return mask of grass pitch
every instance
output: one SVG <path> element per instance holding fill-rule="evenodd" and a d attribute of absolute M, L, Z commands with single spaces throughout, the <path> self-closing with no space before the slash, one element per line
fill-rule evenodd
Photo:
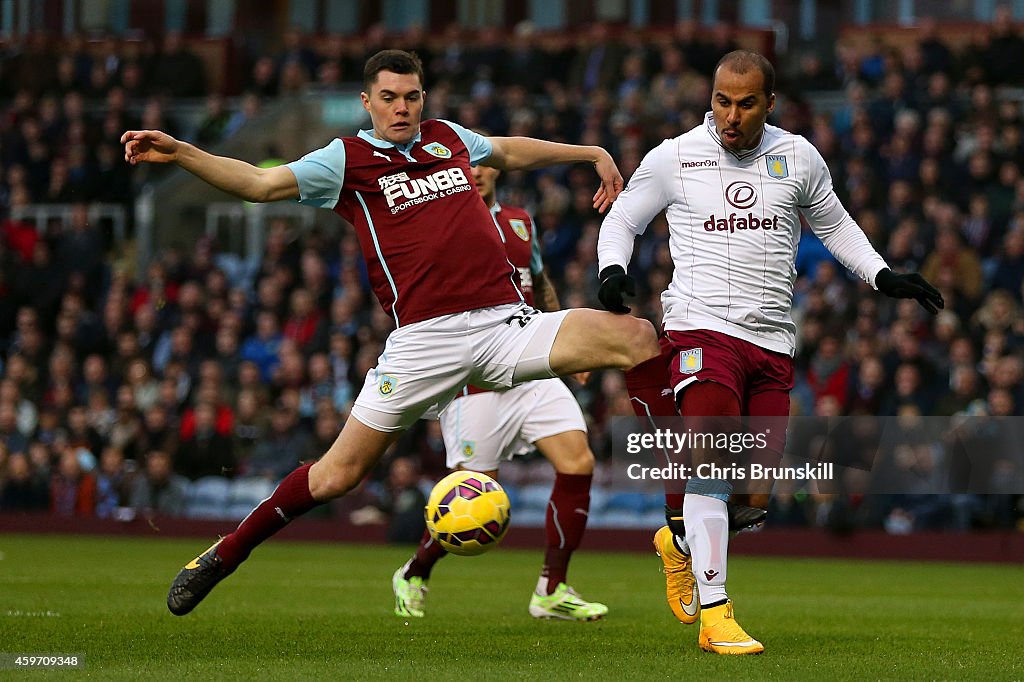
<path fill-rule="evenodd" d="M 165 609 L 166 590 L 177 569 L 209 544 L 209 540 L 143 539 L 0 535 L 0 653 L 85 654 L 86 667 L 79 671 L 50 671 L 49 675 L 118 679 L 341 679 L 678 679 L 1021 679 L 1024 675 L 1024 574 L 1019 567 L 887 562 L 737 558 L 730 562 L 729 587 L 740 623 L 767 646 L 764 656 L 723 658 L 698 651 L 696 627 L 676 623 L 664 602 L 659 560 L 653 555 L 581 553 L 572 562 L 571 581 L 585 597 L 606 602 L 612 611 L 605 620 L 592 623 L 538 622 L 527 616 L 526 608 L 541 559 L 539 552 L 502 550 L 477 558 L 447 557 L 434 572 L 425 620 L 394 617 L 390 577 L 412 550 L 406 548 L 269 542 L 189 616 L 177 619 Z M 5 670 L 0 678 L 20 679 L 32 673 Z"/>

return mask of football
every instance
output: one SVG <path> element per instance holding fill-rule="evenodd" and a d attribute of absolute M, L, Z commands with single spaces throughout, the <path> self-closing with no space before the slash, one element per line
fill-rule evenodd
<path fill-rule="evenodd" d="M 457 471 L 450 474 L 437 483 L 430 494 L 425 510 L 426 524 L 431 536 L 447 551 L 453 554 L 465 556 L 479 555 L 496 546 L 507 532 L 510 520 L 510 501 L 504 489 L 492 477 L 472 471 Z"/>

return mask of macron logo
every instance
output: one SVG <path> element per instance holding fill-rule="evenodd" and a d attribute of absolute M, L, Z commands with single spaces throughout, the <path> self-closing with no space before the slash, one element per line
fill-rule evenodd
<path fill-rule="evenodd" d="M 705 159 L 706 160 L 692 161 L 681 161 L 680 165 L 683 168 L 692 168 L 715 167 L 719 165 L 717 160 Z"/>

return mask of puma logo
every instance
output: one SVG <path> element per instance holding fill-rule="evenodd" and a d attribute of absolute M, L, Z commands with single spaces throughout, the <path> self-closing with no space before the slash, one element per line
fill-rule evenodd
<path fill-rule="evenodd" d="M 373 151 L 372 154 L 374 156 L 379 157 L 384 159 L 390 163 L 392 160 L 386 155 L 378 151 Z"/>

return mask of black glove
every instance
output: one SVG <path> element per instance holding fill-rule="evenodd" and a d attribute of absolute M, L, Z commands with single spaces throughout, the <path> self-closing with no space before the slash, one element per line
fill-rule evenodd
<path fill-rule="evenodd" d="M 944 308 L 944 301 L 941 293 L 918 273 L 896 274 L 886 267 L 876 275 L 875 283 L 879 291 L 892 298 L 910 298 L 915 299 L 931 314 L 937 314 L 938 310 Z"/>
<path fill-rule="evenodd" d="M 599 277 L 601 283 L 598 295 L 599 300 L 607 310 L 617 313 L 629 313 L 632 309 L 623 303 L 623 295 L 636 296 L 636 287 L 635 280 L 625 272 L 622 266 L 616 265 L 610 265 L 600 272 Z"/>

